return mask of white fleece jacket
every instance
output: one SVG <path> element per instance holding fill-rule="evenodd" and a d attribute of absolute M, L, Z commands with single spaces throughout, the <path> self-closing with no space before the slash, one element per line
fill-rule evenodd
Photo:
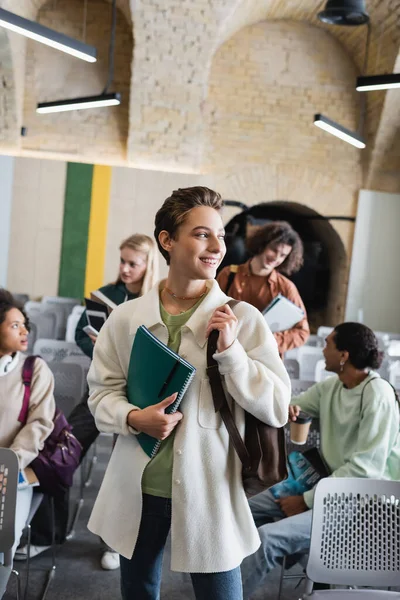
<path fill-rule="evenodd" d="M 196 375 L 181 404 L 183 419 L 177 427 L 174 443 L 172 498 L 172 570 L 186 572 L 219 572 L 233 569 L 258 548 L 260 541 L 242 486 L 240 461 L 229 441 L 228 433 L 213 405 L 212 395 L 206 373 L 206 326 L 215 309 L 229 300 L 214 280 L 206 283 L 210 289 L 206 297 L 182 329 L 180 354 L 197 368 Z M 142 323 L 166 344 L 168 332 L 161 319 L 159 307 L 159 288 L 158 284 L 150 292 L 115 309 L 101 331 L 95 346 L 94 356 L 88 379 L 90 390 L 89 405 L 100 431 L 116 433 L 119 437 L 110 461 L 89 522 L 89 529 L 100 536 L 115 550 L 129 559 L 134 551 L 140 523 L 142 507 L 141 479 L 144 468 L 149 460 L 127 425 L 127 415 L 132 409 L 125 394 L 130 353 L 136 330 Z M 239 321 L 237 340 L 226 351 L 214 354 L 229 393 L 234 399 L 234 417 L 240 432 L 244 434 L 244 408 L 272 426 L 283 426 L 287 420 L 290 397 L 290 380 L 279 356 L 275 340 L 260 312 L 249 304 L 242 302 L 233 309 Z"/>

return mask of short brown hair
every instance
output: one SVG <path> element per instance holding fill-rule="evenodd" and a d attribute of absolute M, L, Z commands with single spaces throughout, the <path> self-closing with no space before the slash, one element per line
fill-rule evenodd
<path fill-rule="evenodd" d="M 246 242 L 248 250 L 252 256 L 258 255 L 264 252 L 267 246 L 272 245 L 287 244 L 293 249 L 285 260 L 277 269 L 277 271 L 290 275 L 298 271 L 303 264 L 303 244 L 299 235 L 291 226 L 290 224 L 284 221 L 274 221 L 260 228 L 248 238 Z"/>
<path fill-rule="evenodd" d="M 187 215 L 193 208 L 207 206 L 219 210 L 222 208 L 223 204 L 220 194 L 206 187 L 198 186 L 193 187 L 176 189 L 165 201 L 156 214 L 154 234 L 159 250 L 169 266 L 170 260 L 169 254 L 161 245 L 158 238 L 161 231 L 167 231 L 169 235 L 172 239 L 176 239 L 176 234 L 179 227 L 184 222 Z"/>

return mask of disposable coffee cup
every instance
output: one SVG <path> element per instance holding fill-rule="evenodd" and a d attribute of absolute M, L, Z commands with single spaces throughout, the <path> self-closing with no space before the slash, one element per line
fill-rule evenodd
<path fill-rule="evenodd" d="M 312 417 L 303 412 L 300 412 L 295 421 L 290 421 L 290 439 L 293 444 L 299 445 L 303 445 L 306 443 L 310 427 L 312 421 Z"/>

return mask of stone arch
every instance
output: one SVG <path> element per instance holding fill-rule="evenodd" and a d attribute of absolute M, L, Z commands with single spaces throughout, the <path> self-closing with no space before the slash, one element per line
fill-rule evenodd
<path fill-rule="evenodd" d="M 345 297 L 343 293 L 343 284 L 347 278 L 347 254 L 342 240 L 329 219 L 313 209 L 296 202 L 277 200 L 253 205 L 234 217 L 226 224 L 227 242 L 227 256 L 224 264 L 235 262 L 242 262 L 248 258 L 247 254 L 243 254 L 242 260 L 240 255 L 244 247 L 242 239 L 250 235 L 255 229 L 270 221 L 288 221 L 299 234 L 304 244 L 304 264 L 301 270 L 290 278 L 297 286 L 306 306 L 311 327 L 314 332 L 321 325 L 335 325 L 343 319 L 345 307 Z"/>
<path fill-rule="evenodd" d="M 330 323 L 338 322 L 343 319 L 354 232 L 354 225 L 360 181 L 356 179 L 352 185 L 347 185 L 323 171 L 319 171 L 311 166 L 299 166 L 287 165 L 267 165 L 237 169 L 233 173 L 217 174 L 208 177 L 207 184 L 220 192 L 223 198 L 236 200 L 250 207 L 265 203 L 266 199 L 283 198 L 293 206 L 301 207 L 304 213 L 324 217 L 334 216 L 342 218 L 328 221 L 329 227 L 336 233 L 331 236 L 334 246 L 338 236 L 344 249 L 340 254 L 340 268 L 335 271 L 337 296 L 331 296 L 329 311 L 326 315 Z M 237 209 L 226 208 L 223 213 L 225 224 L 237 214 Z"/>
<path fill-rule="evenodd" d="M 324 112 L 351 129 L 356 129 L 358 118 L 359 96 L 353 87 L 356 73 L 354 65 L 338 42 L 330 35 L 315 26 L 293 21 L 263 21 L 241 30 L 221 46 L 215 55 L 211 68 L 205 114 L 205 150 L 203 160 L 203 171 L 233 170 L 239 167 L 266 164 L 297 164 L 312 165 L 320 171 L 326 170 L 332 175 L 338 171 L 342 182 L 353 182 L 361 172 L 361 152 L 312 127 L 313 113 Z"/>

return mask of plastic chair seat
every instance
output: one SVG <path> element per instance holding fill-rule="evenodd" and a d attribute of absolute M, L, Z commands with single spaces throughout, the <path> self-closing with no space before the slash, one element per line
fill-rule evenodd
<path fill-rule="evenodd" d="M 312 594 L 303 597 L 306 599 L 309 598 L 315 600 L 343 599 L 344 600 L 398 600 L 400 599 L 400 592 L 395 592 L 383 590 L 357 589 L 338 589 L 334 590 L 324 590 L 312 592 Z"/>

